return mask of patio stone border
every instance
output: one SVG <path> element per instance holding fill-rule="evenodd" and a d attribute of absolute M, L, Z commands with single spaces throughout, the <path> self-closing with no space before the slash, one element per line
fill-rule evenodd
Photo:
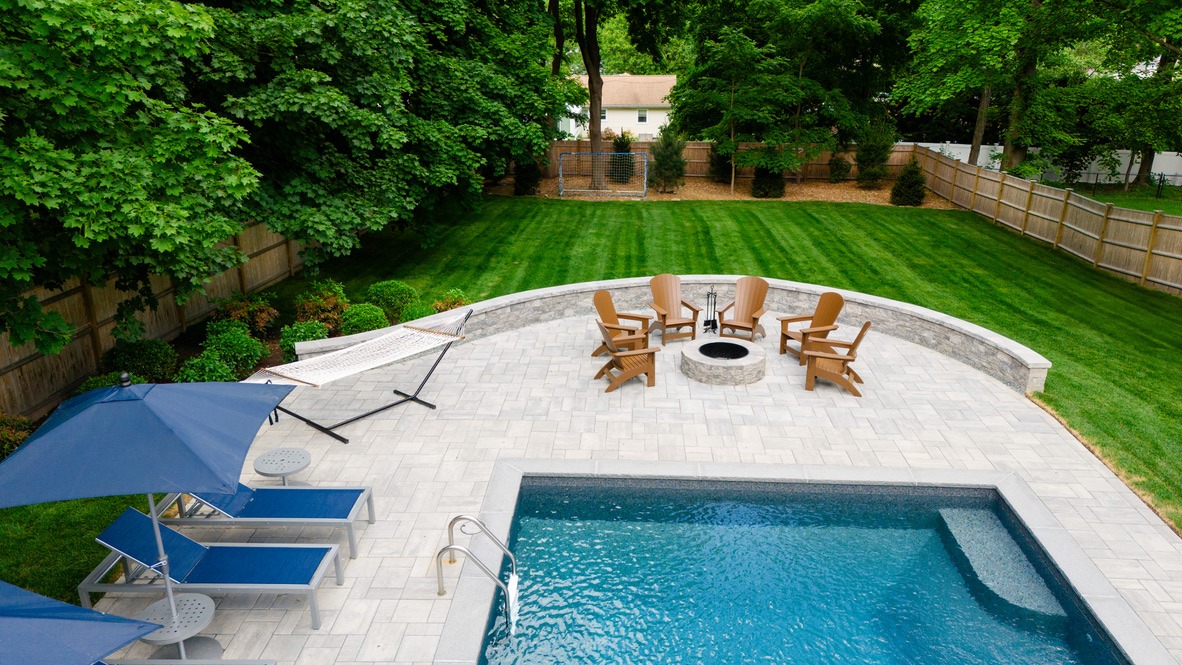
<path fill-rule="evenodd" d="M 771 311 L 804 313 L 812 311 L 818 296 L 825 291 L 838 291 L 847 301 L 838 323 L 855 328 L 868 320 L 873 322 L 872 330 L 918 344 L 965 363 L 1023 393 L 1042 392 L 1051 363 L 1035 351 L 988 329 L 930 309 L 895 300 L 817 285 L 768 278 L 770 286 L 765 306 Z M 577 316 L 594 316 L 591 294 L 600 289 L 610 290 L 619 311 L 647 311 L 650 297 L 648 277 L 578 283 L 525 291 L 483 301 L 470 305 L 473 312 L 464 331 L 466 338 L 476 339 L 539 323 Z M 720 305 L 731 300 L 737 275 L 682 275 L 683 295 L 692 302 L 704 303 L 707 290 L 714 286 Z M 359 334 L 295 344 L 297 353 L 302 360 L 333 351 L 385 334 L 397 326 Z M 442 313 L 414 321 L 416 325 L 425 327 L 450 319 L 454 314 Z M 768 325 L 770 337 L 779 335 L 774 325 Z"/>
<path fill-rule="evenodd" d="M 1129 661 L 1135 665 L 1171 664 L 1175 662 L 1158 639 L 1025 482 L 1012 472 L 831 466 L 589 460 L 501 459 L 495 464 L 479 517 L 496 537 L 507 543 L 522 481 L 526 476 L 749 481 L 822 484 L 895 485 L 914 487 L 958 487 L 994 490 L 1013 512 Z M 480 661 L 485 630 L 497 587 L 475 567 L 464 563 L 451 594 L 452 601 L 433 663 L 437 665 L 474 665 Z M 486 538 L 476 536 L 469 545 L 472 554 L 499 571 L 503 554 Z"/>

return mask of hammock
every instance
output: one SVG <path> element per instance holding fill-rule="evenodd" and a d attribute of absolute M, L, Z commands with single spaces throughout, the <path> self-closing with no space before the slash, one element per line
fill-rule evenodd
<path fill-rule="evenodd" d="M 471 314 L 470 310 L 464 314 L 430 328 L 403 326 L 377 338 L 319 356 L 283 365 L 261 369 L 242 382 L 265 383 L 317 387 L 359 373 L 379 368 L 440 347 L 444 347 L 415 392 L 410 394 L 397 390 L 392 391 L 403 399 L 332 425 L 322 425 L 280 406 L 274 415 L 276 422 L 281 411 L 344 443 L 349 440 L 331 430 L 411 401 L 419 403 L 432 409 L 437 407 L 417 397 L 452 344 L 463 338 L 460 332 Z"/>

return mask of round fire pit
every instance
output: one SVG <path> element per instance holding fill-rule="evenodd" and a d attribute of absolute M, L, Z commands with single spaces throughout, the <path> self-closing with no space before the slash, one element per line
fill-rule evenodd
<path fill-rule="evenodd" d="M 766 365 L 766 353 L 761 347 L 746 341 L 735 339 L 719 340 L 714 338 L 696 340 L 683 347 L 681 355 L 681 372 L 691 379 L 704 383 L 718 385 L 743 385 L 757 382 L 764 377 Z"/>

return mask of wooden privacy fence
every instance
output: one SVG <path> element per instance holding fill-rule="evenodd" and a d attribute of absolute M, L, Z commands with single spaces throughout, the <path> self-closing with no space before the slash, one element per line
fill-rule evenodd
<path fill-rule="evenodd" d="M 74 338 L 58 355 L 46 356 L 36 351 L 32 344 L 12 348 L 7 333 L 0 335 L 0 412 L 36 416 L 45 413 L 77 386 L 79 382 L 99 368 L 102 353 L 113 346 L 115 339 L 111 336 L 117 304 L 126 296 L 114 288 L 113 281 L 102 287 L 95 287 L 72 279 L 59 290 L 35 289 L 27 294 L 36 296 L 46 310 L 58 312 L 76 328 Z M 206 295 L 193 295 L 183 307 L 176 304 L 174 286 L 164 277 L 152 277 L 151 284 L 159 303 L 157 310 L 139 314 L 146 327 L 146 337 L 172 339 L 189 325 L 206 317 L 214 309 L 211 300 L 227 296 L 236 291 L 251 292 L 260 290 L 292 275 L 302 267 L 298 244 L 270 231 L 261 223 L 247 228 L 232 241 L 249 259 L 246 263 L 219 275 L 206 287 Z"/>
<path fill-rule="evenodd" d="M 1025 236 L 1040 240 L 1090 263 L 1148 287 L 1182 295 L 1182 216 L 1115 207 L 1083 196 L 1070 189 L 1061 189 L 960 162 L 930 149 L 916 146 L 914 152 L 924 169 L 929 189 L 958 206 L 982 215 Z"/>

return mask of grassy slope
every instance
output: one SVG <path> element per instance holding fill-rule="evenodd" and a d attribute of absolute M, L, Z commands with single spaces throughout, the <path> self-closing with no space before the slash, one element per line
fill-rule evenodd
<path fill-rule="evenodd" d="M 445 221 L 437 246 L 425 250 L 408 235 L 388 231 L 368 237 L 362 250 L 326 267 L 324 274 L 344 280 L 350 293 L 361 298 L 367 285 L 380 279 L 402 278 L 434 298 L 450 287 L 460 287 L 475 300 L 527 289 L 588 280 L 648 275 L 661 272 L 754 274 L 847 288 L 923 305 L 991 328 L 1035 349 L 1054 363 L 1043 399 L 1089 440 L 1178 526 L 1182 524 L 1182 376 L 1177 370 L 1182 344 L 1182 299 L 1140 288 L 961 212 L 901 209 L 854 204 L 757 202 L 593 202 L 491 198 L 481 211 Z M 284 299 L 303 288 L 299 279 L 280 287 Z"/>
<path fill-rule="evenodd" d="M 1163 188 L 1162 198 L 1155 197 L 1155 188 L 1147 187 L 1125 192 L 1122 187 L 1100 187 L 1094 195 L 1087 185 L 1078 185 L 1078 191 L 1083 195 L 1105 203 L 1111 203 L 1119 207 L 1150 211 L 1161 210 L 1166 214 L 1182 216 L 1182 187 L 1176 186 L 1168 186 Z"/>

